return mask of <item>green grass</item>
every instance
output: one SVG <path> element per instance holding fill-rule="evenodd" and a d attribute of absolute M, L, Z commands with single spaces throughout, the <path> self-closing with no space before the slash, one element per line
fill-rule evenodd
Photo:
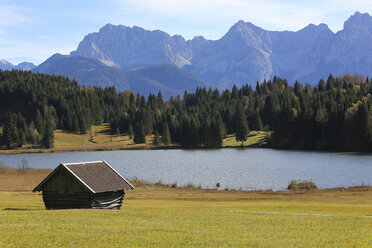
<path fill-rule="evenodd" d="M 152 187 L 139 187 L 127 193 L 122 210 L 44 210 L 41 195 L 24 192 L 0 192 L 0 247 L 372 247 L 372 190 L 316 191 L 308 193 L 261 193 L 257 192 L 253 193 L 230 191 L 173 189 Z M 298 215 L 292 213 L 313 214 L 328 214 L 319 216 L 309 215 Z"/>
<path fill-rule="evenodd" d="M 267 138 L 271 135 L 270 132 L 260 131 L 251 131 L 248 136 L 247 140 L 244 142 L 244 146 L 248 147 L 253 146 L 262 146 L 266 144 Z M 241 142 L 237 142 L 235 138 L 235 135 L 229 135 L 224 139 L 223 146 L 226 147 L 238 147 L 242 145 L 242 143 Z"/>

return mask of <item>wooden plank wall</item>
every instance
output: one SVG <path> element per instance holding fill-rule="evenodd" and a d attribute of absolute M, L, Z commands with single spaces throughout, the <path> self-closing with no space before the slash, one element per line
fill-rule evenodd
<path fill-rule="evenodd" d="M 122 205 L 124 197 L 124 190 L 99 193 L 93 194 L 81 185 L 79 181 L 63 168 L 61 167 L 42 187 L 44 204 L 47 209 L 59 209 L 88 208 L 111 209 L 120 209 Z"/>

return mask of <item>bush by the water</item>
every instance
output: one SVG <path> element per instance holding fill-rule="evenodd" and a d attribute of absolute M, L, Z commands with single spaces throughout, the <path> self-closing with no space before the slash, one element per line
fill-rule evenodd
<path fill-rule="evenodd" d="M 290 190 L 308 190 L 317 189 L 317 187 L 314 182 L 308 181 L 297 181 L 293 180 L 295 181 L 291 181 L 291 183 L 289 184 L 287 189 Z"/>

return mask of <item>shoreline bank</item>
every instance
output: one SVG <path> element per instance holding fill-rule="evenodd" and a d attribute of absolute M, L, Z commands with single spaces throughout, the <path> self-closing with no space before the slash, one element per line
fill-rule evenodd
<path fill-rule="evenodd" d="M 312 189 L 280 190 L 275 191 L 270 189 L 266 190 L 247 190 L 239 189 L 213 188 L 205 188 L 189 183 L 186 185 L 180 185 L 176 183 L 166 184 L 160 181 L 156 182 L 150 182 L 136 178 L 127 178 L 135 188 L 144 188 L 153 189 L 172 190 L 202 192 L 221 193 L 225 192 L 241 194 L 270 194 L 274 195 L 293 194 L 293 195 L 300 194 L 307 194 L 329 192 L 357 192 L 372 191 L 372 185 L 364 185 L 345 187 L 324 188 Z M 54 169 L 38 169 L 30 168 L 23 170 L 15 168 L 5 167 L 0 170 L 0 191 L 5 192 L 26 192 L 30 191 Z"/>
<path fill-rule="evenodd" d="M 242 149 L 263 148 L 274 149 L 274 148 L 263 146 L 243 146 L 245 147 L 238 146 L 234 146 L 212 147 L 193 147 L 173 145 L 174 146 L 138 146 L 134 147 L 120 146 L 110 146 L 100 147 L 68 148 L 63 148 L 41 149 L 20 149 L 0 150 L 0 155 L 21 154 L 44 153 L 56 153 L 77 152 L 85 152 L 106 151 L 135 150 L 197 150 L 220 149 Z"/>

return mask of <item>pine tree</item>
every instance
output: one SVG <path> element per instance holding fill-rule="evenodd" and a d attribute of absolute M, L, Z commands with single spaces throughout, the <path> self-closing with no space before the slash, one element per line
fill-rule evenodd
<path fill-rule="evenodd" d="M 248 124 L 245 113 L 241 110 L 238 110 L 235 118 L 236 130 L 236 141 L 240 141 L 242 142 L 242 146 L 244 146 L 244 141 L 246 141 L 248 137 L 249 129 Z"/>
<path fill-rule="evenodd" d="M 166 121 L 163 126 L 162 133 L 163 138 L 163 142 L 165 145 L 169 145 L 171 141 L 171 137 L 169 129 L 168 124 Z"/>
<path fill-rule="evenodd" d="M 120 131 L 118 127 L 116 130 L 116 136 L 119 137 L 120 137 Z"/>

